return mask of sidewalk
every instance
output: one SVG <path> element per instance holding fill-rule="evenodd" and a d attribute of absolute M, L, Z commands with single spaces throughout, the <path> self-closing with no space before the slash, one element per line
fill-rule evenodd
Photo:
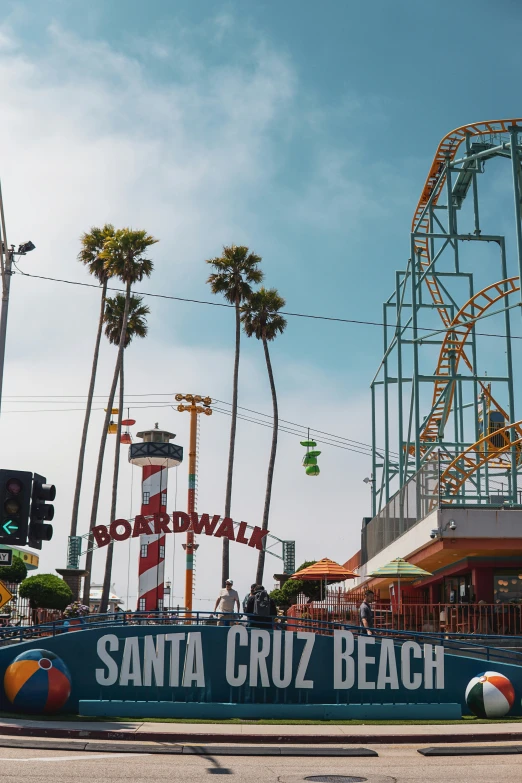
<path fill-rule="evenodd" d="M 428 725 L 289 725 L 156 723 L 136 721 L 114 722 L 40 721 L 36 719 L 20 719 L 0 718 L 0 739 L 8 737 L 36 737 L 60 739 L 130 741 L 169 743 L 220 743 L 283 744 L 369 744 L 487 742 L 522 741 L 522 723 L 512 723 Z"/>

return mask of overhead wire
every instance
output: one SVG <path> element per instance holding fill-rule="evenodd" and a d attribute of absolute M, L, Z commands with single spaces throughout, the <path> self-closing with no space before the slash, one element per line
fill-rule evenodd
<path fill-rule="evenodd" d="M 368 326 L 395 328 L 383 322 L 354 319 L 295 312 L 280 310 L 281 314 L 292 317 Z M 236 306 L 225 302 L 216 302 L 185 297 L 141 291 L 133 289 L 133 293 L 142 296 L 204 305 L 232 309 Z M 50 277 L 23 272 L 18 270 L 22 277 L 29 277 L 35 279 L 72 285 L 82 287 L 100 289 L 96 284 Z M 414 329 L 418 331 L 433 332 L 431 327 L 409 326 L 403 325 L 402 330 Z M 474 332 L 477 336 L 501 338 L 505 340 L 505 335 L 492 333 Z M 124 289 L 108 286 L 106 290 L 121 293 L 125 293 Z M 512 339 L 522 339 L 522 335 L 511 335 Z"/>

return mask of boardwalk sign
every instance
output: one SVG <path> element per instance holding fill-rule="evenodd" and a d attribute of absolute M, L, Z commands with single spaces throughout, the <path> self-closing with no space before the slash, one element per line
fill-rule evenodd
<path fill-rule="evenodd" d="M 260 550 L 264 549 L 263 542 L 269 531 L 256 526 L 252 527 L 244 522 L 235 523 L 229 516 L 223 518 L 219 515 L 188 513 L 176 511 L 170 515 L 165 513 L 146 516 L 137 515 L 133 521 L 125 519 L 117 519 L 109 525 L 99 525 L 94 527 L 92 532 L 98 547 L 105 547 L 112 541 L 125 541 L 132 537 L 138 537 L 142 535 L 162 535 L 174 533 L 183 533 L 190 530 L 195 534 L 202 534 L 219 538 L 226 538 L 232 541 Z"/>

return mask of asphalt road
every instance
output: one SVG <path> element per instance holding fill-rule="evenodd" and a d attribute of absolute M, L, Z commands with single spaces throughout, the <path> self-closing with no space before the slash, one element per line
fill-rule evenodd
<path fill-rule="evenodd" d="M 207 756 L 128 754 L 50 751 L 0 748 L 1 783 L 109 783 L 123 781 L 127 783 L 147 783 L 204 781 L 217 774 L 226 775 L 242 783 L 299 783 L 309 776 L 343 775 L 364 778 L 370 783 L 489 783 L 500 780 L 504 783 L 521 783 L 521 755 L 465 757 L 425 758 L 416 752 L 416 746 L 380 746 L 375 746 L 380 758 L 304 758 Z"/>

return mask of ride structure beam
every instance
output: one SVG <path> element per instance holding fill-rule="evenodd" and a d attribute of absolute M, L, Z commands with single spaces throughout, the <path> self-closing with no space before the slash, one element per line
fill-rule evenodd
<path fill-rule="evenodd" d="M 473 123 L 450 132 L 440 142 L 412 218 L 410 243 L 410 257 L 406 271 L 396 271 L 394 291 L 383 306 L 383 357 L 371 385 L 372 403 L 372 515 L 409 483 L 412 475 L 428 469 L 439 451 L 444 480 L 439 476 L 442 497 L 450 481 L 452 502 L 488 505 L 492 478 L 500 472 L 508 478 L 510 504 L 518 503 L 518 475 L 522 467 L 522 422 L 517 421 L 513 375 L 512 310 L 522 304 L 522 217 L 521 118 Z M 482 234 L 479 176 L 484 176 L 488 160 L 511 158 L 511 176 L 515 209 L 516 272 L 506 253 L 505 236 L 494 233 Z M 497 245 L 500 270 L 486 286 L 475 287 L 476 260 L 470 268 L 471 249 L 476 242 Z M 494 352 L 498 358 L 489 368 L 490 356 L 482 351 L 483 343 L 479 322 L 486 318 L 495 318 L 495 332 L 501 335 Z M 390 384 L 397 384 L 397 418 L 392 420 Z M 384 428 L 384 458 L 380 460 L 375 444 Z M 466 278 L 469 294 L 462 303 L 462 283 Z M 426 384 L 432 384 L 431 405 L 426 398 Z M 436 329 L 433 319 L 442 320 L 442 328 Z M 439 354 L 434 368 L 432 357 L 435 351 Z M 399 523 L 403 524 L 402 504 Z M 376 394 L 382 384 L 383 395 Z M 447 426 L 451 416 L 451 435 Z M 463 208 L 471 198 L 469 209 Z"/>

